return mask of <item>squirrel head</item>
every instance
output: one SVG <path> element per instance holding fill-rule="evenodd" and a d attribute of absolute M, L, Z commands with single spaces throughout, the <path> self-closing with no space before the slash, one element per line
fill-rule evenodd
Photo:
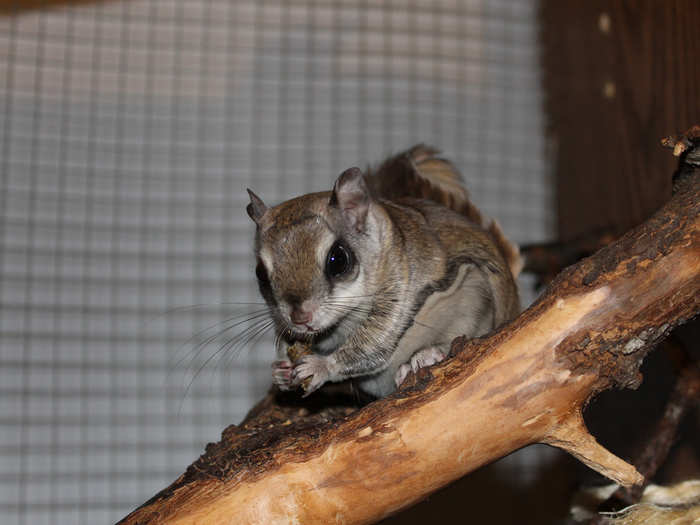
<path fill-rule="evenodd" d="M 314 193 L 298 197 L 269 208 L 249 189 L 250 201 L 247 207 L 248 214 L 256 224 L 256 274 L 261 294 L 271 309 L 281 331 L 291 339 L 312 339 L 343 323 L 359 323 L 369 312 L 372 296 L 372 268 L 380 254 L 379 225 L 373 213 L 374 202 L 360 168 L 352 168 L 343 172 L 337 179 L 331 192 Z"/>

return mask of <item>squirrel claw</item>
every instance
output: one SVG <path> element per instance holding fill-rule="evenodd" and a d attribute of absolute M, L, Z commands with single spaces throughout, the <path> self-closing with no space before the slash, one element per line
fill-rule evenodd
<path fill-rule="evenodd" d="M 304 397 L 306 397 L 319 388 L 330 379 L 330 374 L 327 364 L 327 358 L 313 354 L 309 354 L 300 358 L 294 366 L 291 372 L 291 384 L 294 386 L 301 385 L 304 390 Z"/>
<path fill-rule="evenodd" d="M 411 370 L 411 367 L 409 363 L 404 363 L 398 368 L 395 374 L 394 378 L 395 386 L 398 388 L 404 381 Z"/>
<path fill-rule="evenodd" d="M 417 373 L 419 369 L 441 362 L 445 357 L 445 353 L 438 347 L 428 347 L 415 353 L 408 362 L 401 365 L 396 371 L 394 379 L 396 387 L 399 387 L 403 382 L 411 371 Z"/>

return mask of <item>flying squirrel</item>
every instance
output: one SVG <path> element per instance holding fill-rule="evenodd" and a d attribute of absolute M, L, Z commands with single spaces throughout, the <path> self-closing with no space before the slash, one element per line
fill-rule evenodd
<path fill-rule="evenodd" d="M 353 378 L 361 390 L 379 398 L 392 393 L 410 372 L 445 359 L 452 339 L 460 334 L 472 338 L 488 333 L 519 314 L 519 300 L 515 279 L 522 266 L 518 247 L 507 239 L 497 222 L 486 219 L 472 203 L 456 168 L 431 147 L 420 144 L 383 162 L 375 169 L 349 168 L 338 177 L 331 192 L 310 193 L 268 208 L 249 188 L 248 214 L 256 224 L 255 246 L 258 287 L 268 306 L 276 329 L 277 360 L 273 365 L 273 381 L 282 391 L 302 386 L 306 396 L 324 384 Z M 289 346 L 302 341 L 311 351 L 292 361 L 288 354 Z"/>

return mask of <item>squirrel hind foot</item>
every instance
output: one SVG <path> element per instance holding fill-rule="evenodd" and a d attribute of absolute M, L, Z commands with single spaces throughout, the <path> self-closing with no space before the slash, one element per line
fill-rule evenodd
<path fill-rule="evenodd" d="M 427 367 L 440 362 L 445 359 L 447 354 L 442 346 L 431 346 L 414 353 L 409 361 L 401 365 L 396 371 L 394 379 L 397 388 L 402 384 L 410 372 L 416 373 L 419 369 Z"/>

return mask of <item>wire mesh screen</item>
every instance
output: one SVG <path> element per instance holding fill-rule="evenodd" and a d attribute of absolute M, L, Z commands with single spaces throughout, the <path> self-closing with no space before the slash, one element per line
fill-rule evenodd
<path fill-rule="evenodd" d="M 244 212 L 247 185 L 271 204 L 307 191 L 327 189 L 343 169 L 373 161 L 422 141 L 440 147 L 464 173 L 475 199 L 518 242 L 547 238 L 551 227 L 551 189 L 546 179 L 538 74 L 534 0 L 374 2 L 174 0 L 79 2 L 0 15 L 0 243 L 0 511 L 3 523 L 112 523 L 175 478 L 228 423 L 237 422 L 269 386 L 270 338 L 256 338 L 238 303 L 259 301 L 252 278 L 252 225 Z M 232 334 L 247 329 L 250 336 L 227 345 Z"/>

